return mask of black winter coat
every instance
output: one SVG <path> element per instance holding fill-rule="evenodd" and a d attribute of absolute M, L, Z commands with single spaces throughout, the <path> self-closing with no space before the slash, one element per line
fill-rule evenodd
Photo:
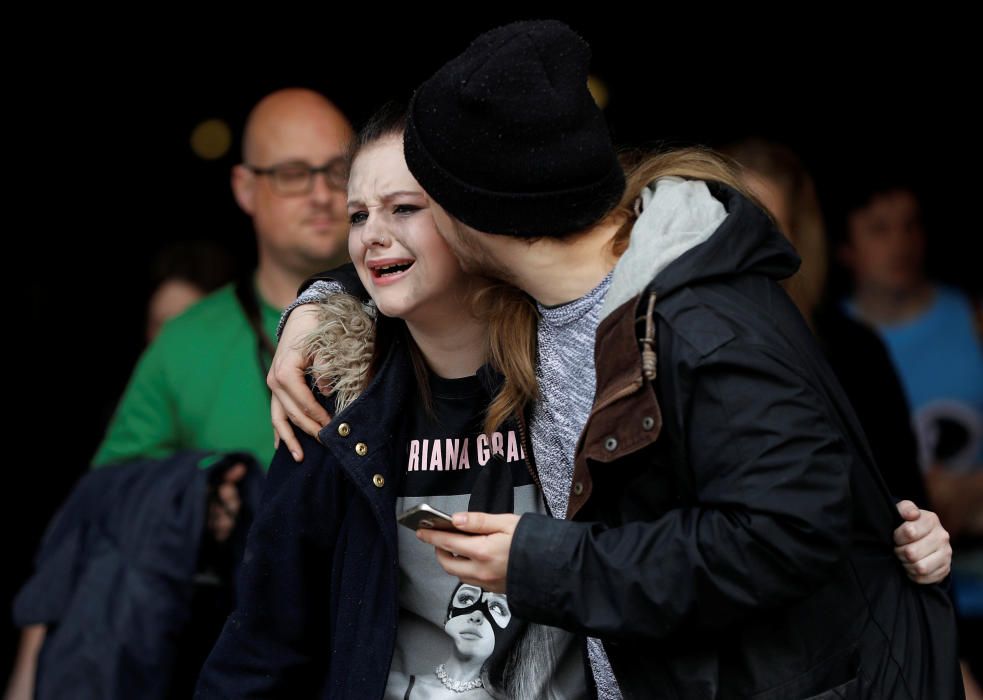
<path fill-rule="evenodd" d="M 798 269 L 798 256 L 760 208 L 726 185 L 708 184 L 729 214 L 710 238 L 673 261 L 636 296 L 601 321 L 595 347 L 597 386 L 594 405 L 578 446 L 567 521 L 526 513 L 515 531 L 510 554 L 507 589 L 514 614 L 601 638 L 625 698 L 752 698 L 762 700 L 817 698 L 921 698 L 937 700 L 961 697 L 952 608 L 942 588 L 910 582 L 894 554 L 892 532 L 901 522 L 853 411 L 803 319 L 778 282 Z"/>

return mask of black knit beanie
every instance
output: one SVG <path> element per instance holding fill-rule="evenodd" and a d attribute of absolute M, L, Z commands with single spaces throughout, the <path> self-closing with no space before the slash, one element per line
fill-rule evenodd
<path fill-rule="evenodd" d="M 521 236 L 556 236 L 587 228 L 597 222 L 618 203 L 626 184 L 604 119 L 587 88 L 590 47 L 566 24 L 553 20 L 515 22 L 481 34 L 463 53 L 446 64 L 416 90 L 410 103 L 404 145 L 406 161 L 415 178 L 433 199 L 453 216 L 481 232 Z"/>

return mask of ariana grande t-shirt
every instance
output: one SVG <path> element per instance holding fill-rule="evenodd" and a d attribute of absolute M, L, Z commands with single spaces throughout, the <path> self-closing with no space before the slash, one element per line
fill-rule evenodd
<path fill-rule="evenodd" d="M 433 547 L 418 540 L 413 530 L 399 525 L 398 536 L 400 614 L 395 649 L 385 696 L 394 700 L 421 698 L 547 698 L 562 699 L 587 697 L 582 651 L 575 636 L 561 629 L 528 623 L 511 615 L 506 596 L 466 584 L 444 572 L 437 561 Z M 397 516 L 422 502 L 449 514 L 462 511 L 507 512 L 545 512 L 542 495 L 532 478 L 518 427 L 512 420 L 490 435 L 483 433 L 484 412 L 491 399 L 477 376 L 455 379 L 444 379 L 431 374 L 432 414 L 421 404 L 409 421 L 409 439 L 404 452 L 404 473 L 397 502 Z"/>

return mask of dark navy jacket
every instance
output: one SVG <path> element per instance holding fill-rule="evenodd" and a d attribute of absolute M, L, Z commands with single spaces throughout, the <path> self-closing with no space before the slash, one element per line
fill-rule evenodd
<path fill-rule="evenodd" d="M 263 474 L 253 458 L 243 453 L 216 455 L 202 451 L 182 451 L 163 459 L 144 459 L 94 470 L 84 476 L 50 524 L 37 557 L 35 572 L 19 593 L 13 609 L 17 625 L 45 624 L 48 629 L 38 662 L 36 697 L 104 700 L 167 697 L 178 651 L 177 642 L 187 626 L 206 515 L 209 481 L 239 461 L 247 465 L 247 477 L 239 484 L 244 510 L 239 515 L 244 523 L 258 502 Z M 198 468 L 204 458 L 216 460 L 206 469 Z"/>
<path fill-rule="evenodd" d="M 318 434 L 323 445 L 301 431 L 295 431 L 304 451 L 304 461 L 297 465 L 282 441 L 271 464 L 263 500 L 249 536 L 239 584 L 240 598 L 202 672 L 196 694 L 197 698 L 382 698 L 394 648 L 398 615 L 398 569 L 395 513 L 401 455 L 396 453 L 406 441 L 402 411 L 415 388 L 412 366 L 403 341 L 397 340 L 368 388 Z"/>

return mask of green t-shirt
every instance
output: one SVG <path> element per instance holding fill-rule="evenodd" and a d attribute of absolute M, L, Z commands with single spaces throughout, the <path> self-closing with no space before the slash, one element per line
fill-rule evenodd
<path fill-rule="evenodd" d="M 233 284 L 228 284 L 204 298 L 164 325 L 158 335 L 142 354 L 92 462 L 94 467 L 141 457 L 162 457 L 181 449 L 201 449 L 221 451 L 245 451 L 253 454 L 265 470 L 274 455 L 269 393 L 259 365 L 256 337 L 236 297 Z M 263 328 L 274 344 L 280 311 L 261 298 L 258 293 Z"/>

